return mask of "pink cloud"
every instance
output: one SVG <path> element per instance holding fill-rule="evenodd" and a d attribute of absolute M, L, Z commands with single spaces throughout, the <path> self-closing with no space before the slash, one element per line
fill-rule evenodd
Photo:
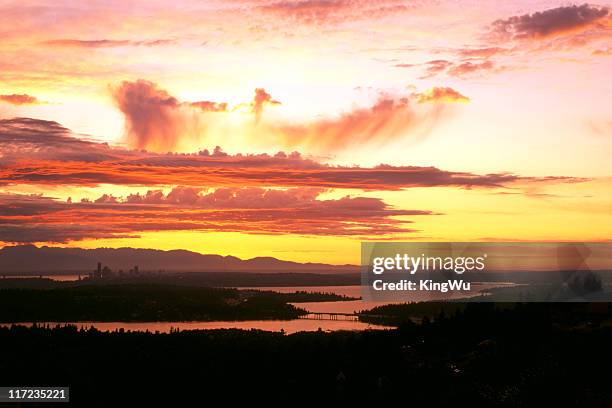
<path fill-rule="evenodd" d="M 90 48 L 105 48 L 112 47 L 135 46 L 158 46 L 174 44 L 175 40 L 168 39 L 146 40 L 141 41 L 125 40 L 112 40 L 106 39 L 92 40 L 70 39 L 56 39 L 42 42 L 42 45 L 54 47 L 67 47 Z"/>
<path fill-rule="evenodd" d="M 492 25 L 492 29 L 494 34 L 502 38 L 515 39 L 535 39 L 567 34 L 579 30 L 584 30 L 597 24 L 609 15 L 609 8 L 594 6 L 587 4 L 579 5 L 563 6 L 533 13 L 496 20 Z"/>
<path fill-rule="evenodd" d="M 401 220 L 395 217 L 434 215 L 431 211 L 394 209 L 379 199 L 347 196 L 339 199 L 318 199 L 322 189 L 304 188 L 277 190 L 258 188 L 223 188 L 208 192 L 190 187 L 176 187 L 165 196 L 161 191 L 149 191 L 143 195 L 133 194 L 124 199 L 105 194 L 93 201 L 63 202 L 39 195 L 20 195 L 8 194 L 0 195 L 0 242 L 64 242 L 85 239 L 131 237 L 147 231 L 218 231 L 276 235 L 281 234 L 350 236 L 359 237 L 409 233 L 415 230 L 405 226 L 411 221 Z M 78 223 L 69 222 L 78 218 Z"/>
<path fill-rule="evenodd" d="M 398 0 L 380 0 L 375 2 L 364 0 L 298 0 L 296 1 L 277 1 L 261 5 L 256 8 L 261 12 L 277 16 L 299 23 L 304 24 L 322 25 L 327 24 L 337 24 L 354 21 L 376 19 L 408 11 L 413 6 Z"/>
<path fill-rule="evenodd" d="M 371 167 L 332 166 L 302 157 L 299 153 L 257 154 L 246 155 L 240 154 L 230 155 L 217 148 L 212 152 L 202 151 L 191 154 L 161 154 L 110 147 L 106 144 L 74 137 L 67 129 L 54 122 L 31 119 L 0 120 L 0 184 L 90 185 L 109 184 L 134 185 L 169 185 L 229 187 L 264 186 L 295 187 L 346 188 L 370 190 L 396 190 L 413 187 L 433 187 L 490 188 L 525 184 L 582 182 L 586 179 L 560 176 L 542 177 L 526 177 L 508 173 L 497 173 L 481 175 L 468 172 L 446 171 L 435 167 L 382 165 Z M 383 111 L 397 107 L 383 106 Z"/>

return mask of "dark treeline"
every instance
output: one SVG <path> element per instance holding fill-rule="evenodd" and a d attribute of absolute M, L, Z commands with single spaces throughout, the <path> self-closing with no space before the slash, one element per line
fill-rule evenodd
<path fill-rule="evenodd" d="M 397 304 L 387 304 L 375 307 L 371 309 L 360 311 L 359 320 L 370 323 L 397 326 L 404 323 L 425 318 L 432 319 L 441 315 L 452 316 L 464 310 L 467 304 L 462 302 L 438 302 L 432 301 L 430 302 L 421 302 Z"/>
<path fill-rule="evenodd" d="M 129 285 L 85 285 L 45 289 L 0 289 L 0 322 L 89 321 L 180 321 L 197 320 L 201 321 L 222 320 L 284 319 L 293 319 L 306 312 L 286 303 L 287 297 L 269 292 L 255 295 L 234 289 L 211 288 L 148 284 L 133 284 Z"/>
<path fill-rule="evenodd" d="M 78 330 L 74 327 L 52 328 L 0 328 L 0 343 L 7 352 L 0 354 L 0 384 L 22 384 L 70 385 L 73 406 L 118 406 L 128 404 L 143 406 L 150 402 L 183 407 L 186 401 L 197 402 L 198 406 L 223 401 L 230 406 L 240 402 L 287 405 L 309 403 L 324 405 L 335 402 L 372 403 L 398 402 L 405 406 L 527 407 L 532 406 L 608 406 L 612 400 L 612 384 L 607 373 L 612 361 L 612 328 L 582 323 L 573 325 L 572 310 L 555 310 L 555 305 L 524 304 L 502 310 L 491 304 L 470 304 L 453 316 L 440 316 L 434 321 L 421 324 L 406 323 L 394 330 L 382 331 L 284 334 L 258 331 L 223 330 L 176 332 L 165 334 L 126 332 L 105 333 L 94 330 Z"/>
<path fill-rule="evenodd" d="M 256 296 L 272 296 L 287 302 L 297 303 L 310 302 L 325 302 L 342 301 L 359 300 L 360 298 L 346 296 L 327 292 L 315 292 L 297 291 L 288 293 L 284 293 L 269 291 L 255 291 L 252 293 Z"/>
<path fill-rule="evenodd" d="M 459 301 L 438 301 L 382 305 L 360 312 L 360 320 L 368 323 L 398 326 L 408 322 L 419 321 L 425 319 L 430 321 L 448 317 L 454 317 L 465 312 L 467 307 L 487 307 L 485 306 L 476 306 L 480 303 L 467 303 Z M 612 312 L 608 312 L 609 303 L 603 302 L 586 303 L 582 302 L 564 302 L 560 303 L 531 303 L 532 310 L 545 311 L 548 316 L 559 324 L 575 325 L 586 322 L 590 324 L 596 324 L 612 318 Z M 522 304 L 509 302 L 491 303 L 486 303 L 498 311 L 511 310 Z"/>
<path fill-rule="evenodd" d="M 357 273 L 342 273 L 338 274 L 324 273 L 270 273 L 248 272 L 191 272 L 189 273 L 181 273 L 160 275 L 159 279 L 176 284 L 180 284 L 204 286 L 226 286 L 245 287 L 278 286 L 290 287 L 299 286 L 335 286 L 360 285 L 360 275 Z"/>

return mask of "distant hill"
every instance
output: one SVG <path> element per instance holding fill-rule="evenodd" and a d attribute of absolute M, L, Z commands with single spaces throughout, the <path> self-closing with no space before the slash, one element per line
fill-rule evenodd
<path fill-rule="evenodd" d="M 31 245 L 3 247 L 0 251 L 0 274 L 28 274 L 87 273 L 94 270 L 99 262 L 115 271 L 122 269 L 126 272 L 138 264 L 140 271 L 195 272 L 233 271 L 246 272 L 308 272 L 327 273 L 358 272 L 358 267 L 354 265 L 332 265 L 317 263 L 300 263 L 280 260 L 272 257 L 257 257 L 245 260 L 232 256 L 224 256 L 198 253 L 185 250 L 172 250 L 168 251 L 149 249 L 123 248 L 108 248 L 86 249 L 78 248 L 38 247 Z"/>

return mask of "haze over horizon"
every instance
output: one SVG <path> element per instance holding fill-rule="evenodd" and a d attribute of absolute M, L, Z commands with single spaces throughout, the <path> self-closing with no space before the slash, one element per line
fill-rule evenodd
<path fill-rule="evenodd" d="M 300 263 L 278 259 L 273 257 L 257 257 L 246 259 L 230 256 L 202 253 L 185 250 L 167 250 L 132 248 L 98 248 L 94 249 L 49 247 L 38 247 L 31 245 L 19 245 L 0 248 L 0 273 L 7 274 L 53 273 L 58 274 L 86 274 L 95 269 L 98 262 L 109 267 L 115 274 L 120 270 L 125 272 L 137 265 L 142 272 L 252 272 L 269 273 L 303 272 L 330 273 L 359 272 L 359 265 L 334 265 L 319 263 Z"/>

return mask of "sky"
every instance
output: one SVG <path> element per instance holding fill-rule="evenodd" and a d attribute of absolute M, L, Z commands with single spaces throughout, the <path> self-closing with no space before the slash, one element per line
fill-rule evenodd
<path fill-rule="evenodd" d="M 189 250 L 242 257 L 269 256 L 302 262 L 359 263 L 360 241 L 610 241 L 612 228 L 612 80 L 612 1 L 585 4 L 544 1 L 341 0 L 119 1 L 0 1 L 0 246 L 20 244 L 83 247 L 129 247 Z"/>

